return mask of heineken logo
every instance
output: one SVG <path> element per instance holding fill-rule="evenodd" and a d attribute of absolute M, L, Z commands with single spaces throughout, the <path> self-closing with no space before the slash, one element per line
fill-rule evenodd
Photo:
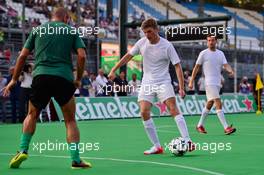
<path fill-rule="evenodd" d="M 92 119 L 113 118 L 127 118 L 132 117 L 139 116 L 139 107 L 136 101 L 121 101 L 121 99 L 117 97 L 113 98 L 105 99 L 110 101 L 109 102 L 105 102 L 103 97 L 101 98 L 92 98 L 94 99 L 86 98 L 79 98 L 77 99 L 76 108 L 76 118 L 79 119 Z"/>
<path fill-rule="evenodd" d="M 249 111 L 253 110 L 253 101 L 248 99 L 247 97 L 244 101 L 243 99 L 243 103 L 246 107 L 247 111 Z"/>
<path fill-rule="evenodd" d="M 107 97 L 89 98 L 85 98 L 81 97 L 76 99 L 76 119 L 80 120 L 97 119 L 125 118 L 140 117 L 140 110 L 138 102 L 136 97 Z M 253 100 L 253 96 L 233 95 L 225 95 L 221 96 L 223 109 L 225 113 L 253 112 L 256 105 Z M 206 103 L 206 96 L 193 95 L 191 96 L 186 96 L 185 99 L 181 99 L 180 97 L 176 96 L 177 105 L 180 111 L 184 115 L 200 115 Z M 169 112 L 165 104 L 157 101 L 154 104 L 151 109 L 151 116 L 168 116 Z M 61 119 L 63 118 L 58 103 L 55 107 L 57 112 Z M 214 107 L 211 111 L 211 113 L 215 113 Z"/>

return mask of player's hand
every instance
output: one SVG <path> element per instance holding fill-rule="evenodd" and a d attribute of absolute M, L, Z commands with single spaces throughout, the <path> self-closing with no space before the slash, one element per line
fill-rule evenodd
<path fill-rule="evenodd" d="M 190 81 L 188 85 L 189 89 L 193 89 L 193 81 Z"/>
<path fill-rule="evenodd" d="M 185 96 L 185 91 L 183 89 L 179 89 L 179 95 L 183 100 Z"/>
<path fill-rule="evenodd" d="M 113 81 L 115 78 L 116 77 L 114 72 L 112 71 L 108 74 L 108 78 Z"/>
<path fill-rule="evenodd" d="M 16 81 L 12 79 L 8 84 L 7 86 L 6 86 L 2 89 L 1 90 L 3 93 L 3 97 L 8 97 L 10 94 L 11 89 L 15 86 L 16 82 Z"/>
<path fill-rule="evenodd" d="M 81 81 L 79 80 L 75 80 L 74 83 L 75 88 L 80 88 L 81 86 Z"/>

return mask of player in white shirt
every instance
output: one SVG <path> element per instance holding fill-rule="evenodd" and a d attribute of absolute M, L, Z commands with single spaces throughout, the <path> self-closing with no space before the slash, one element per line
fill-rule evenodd
<path fill-rule="evenodd" d="M 188 129 L 185 120 L 183 116 L 179 111 L 176 105 L 176 100 L 174 90 L 171 84 L 171 80 L 169 72 L 169 67 L 170 61 L 175 66 L 176 72 L 179 82 L 179 88 L 180 86 L 179 94 L 183 99 L 185 95 L 184 88 L 184 83 L 183 74 L 179 58 L 172 44 L 163 38 L 158 35 L 158 27 L 157 22 L 153 19 L 147 19 L 142 23 L 141 27 L 146 37 L 141 38 L 127 54 L 114 66 L 109 74 L 109 78 L 114 79 L 116 70 L 130 61 L 134 55 L 141 54 L 143 57 L 143 77 L 140 91 L 138 97 L 140 108 L 141 115 L 143 120 L 143 124 L 146 132 L 150 140 L 153 145 L 149 150 L 144 151 L 144 155 L 155 154 L 159 154 L 163 153 L 163 149 L 160 143 L 157 133 L 155 125 L 150 115 L 151 106 L 154 102 L 154 98 L 157 97 L 162 102 L 166 104 L 178 127 L 182 138 L 184 138 L 187 142 L 189 151 L 193 151 L 195 149 L 195 145 L 192 142 L 189 136 Z"/>
<path fill-rule="evenodd" d="M 202 112 L 200 120 L 196 128 L 198 132 L 203 133 L 207 133 L 204 127 L 204 122 L 212 107 L 214 103 L 215 104 L 217 115 L 220 121 L 224 128 L 225 135 L 230 135 L 236 131 L 236 129 L 228 125 L 222 110 L 222 105 L 219 93 L 221 88 L 221 71 L 223 67 L 233 78 L 234 73 L 231 67 L 227 62 L 224 53 L 216 48 L 217 38 L 213 35 L 207 35 L 207 42 L 208 48 L 200 52 L 194 68 L 192 73 L 192 77 L 188 87 L 192 88 L 194 80 L 201 66 L 203 67 L 203 72 L 205 76 L 205 87 L 207 99 L 207 103 L 205 107 Z"/>
<path fill-rule="evenodd" d="M 192 89 L 191 90 L 188 86 L 188 85 L 191 79 L 191 76 L 189 74 L 191 73 L 189 71 L 185 71 L 184 74 L 185 89 L 188 96 L 189 95 L 194 95 L 195 93 L 195 87 L 194 85 Z"/>

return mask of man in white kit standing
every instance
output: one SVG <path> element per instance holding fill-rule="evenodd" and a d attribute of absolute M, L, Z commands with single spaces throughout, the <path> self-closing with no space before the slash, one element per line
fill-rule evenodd
<path fill-rule="evenodd" d="M 185 120 L 183 116 L 179 111 L 176 105 L 176 100 L 174 90 L 171 84 L 171 80 L 169 72 L 169 67 L 170 61 L 175 66 L 177 77 L 179 81 L 179 94 L 183 99 L 185 95 L 184 88 L 184 79 L 179 57 L 174 48 L 172 44 L 163 38 L 158 35 L 158 27 L 157 22 L 153 19 L 147 19 L 142 23 L 141 27 L 146 37 L 141 38 L 127 54 L 114 66 L 109 74 L 109 78 L 114 79 L 116 70 L 130 61 L 134 55 L 141 54 L 143 57 L 143 77 L 140 92 L 139 90 L 138 101 L 140 106 L 140 110 L 143 121 L 144 128 L 150 140 L 153 145 L 149 150 L 144 151 L 144 155 L 157 154 L 163 154 L 163 149 L 159 140 L 154 122 L 150 115 L 151 107 L 154 102 L 154 98 L 157 97 L 161 102 L 165 103 L 168 108 L 171 115 L 174 119 L 177 125 L 180 132 L 182 138 L 186 140 L 188 147 L 189 152 L 195 150 L 195 146 L 192 142 L 189 136 L 188 129 Z"/>
<path fill-rule="evenodd" d="M 207 99 L 207 103 L 205 107 L 202 112 L 201 117 L 198 124 L 196 128 L 198 132 L 206 134 L 207 132 L 204 127 L 204 122 L 212 107 L 214 103 L 215 104 L 217 115 L 221 123 L 224 128 L 224 132 L 227 136 L 233 133 L 237 130 L 236 129 L 228 125 L 222 110 L 222 105 L 219 93 L 221 88 L 221 71 L 223 67 L 228 73 L 233 78 L 234 73 L 231 67 L 227 62 L 226 58 L 223 52 L 217 49 L 216 48 L 217 39 L 215 35 L 209 34 L 207 37 L 207 42 L 208 48 L 200 52 L 194 68 L 192 74 L 191 80 L 189 83 L 189 88 L 192 88 L 194 80 L 201 66 L 203 67 L 203 72 L 205 76 L 205 86 Z"/>

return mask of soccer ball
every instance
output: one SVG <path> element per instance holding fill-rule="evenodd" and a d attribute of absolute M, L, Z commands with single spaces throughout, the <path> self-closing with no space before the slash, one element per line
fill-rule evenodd
<path fill-rule="evenodd" d="M 176 156 L 182 156 L 186 153 L 188 149 L 188 145 L 186 141 L 181 137 L 176 138 L 172 139 L 168 146 L 169 149 L 171 153 L 175 155 Z"/>

